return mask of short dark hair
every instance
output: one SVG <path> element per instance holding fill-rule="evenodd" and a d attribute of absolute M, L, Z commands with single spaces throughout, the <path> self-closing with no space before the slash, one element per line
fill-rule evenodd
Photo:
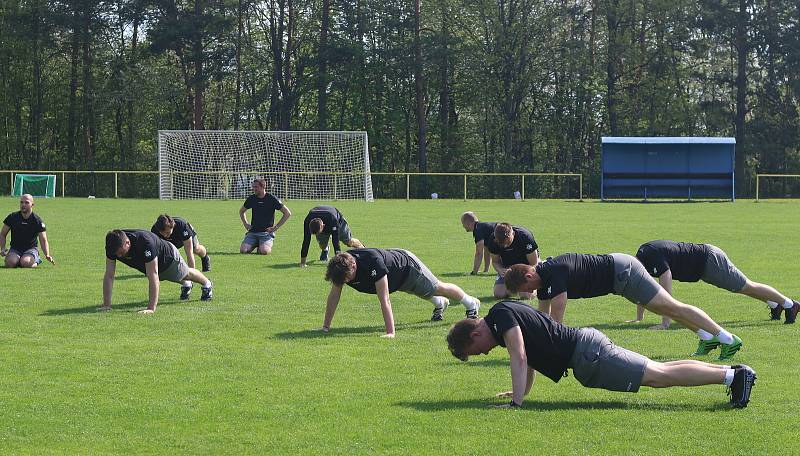
<path fill-rule="evenodd" d="M 525 274 L 536 270 L 533 266 L 521 264 L 515 264 L 508 268 L 504 276 L 505 288 L 512 293 L 517 293 L 520 288 L 525 282 Z"/>
<path fill-rule="evenodd" d="M 513 234 L 513 227 L 508 223 L 503 222 L 497 224 L 495 228 L 494 235 L 495 239 L 498 244 L 503 244 L 510 239 Z"/>
<path fill-rule="evenodd" d="M 344 285 L 347 275 L 356 269 L 355 257 L 347 253 L 343 252 L 335 255 L 328 263 L 325 278 L 325 280 L 329 281 L 338 286 Z"/>
<path fill-rule="evenodd" d="M 468 355 L 464 353 L 468 347 L 472 344 L 472 339 L 471 334 L 479 327 L 480 320 L 467 318 L 456 323 L 450 330 L 446 338 L 448 345 L 448 347 L 453 356 L 463 361 L 467 361 Z"/>
<path fill-rule="evenodd" d="M 158 216 L 158 217 L 155 223 L 155 228 L 159 233 L 167 228 L 174 229 L 175 223 L 173 218 L 166 214 L 162 214 Z"/>
<path fill-rule="evenodd" d="M 105 241 L 105 248 L 107 257 L 112 258 L 116 258 L 116 253 L 119 249 L 124 244 L 127 239 L 127 236 L 124 231 L 117 229 L 111 231 L 107 233 Z"/>
<path fill-rule="evenodd" d="M 313 218 L 309 223 L 309 227 L 311 234 L 319 234 L 322 232 L 323 228 L 323 224 L 324 224 L 321 218 Z"/>
<path fill-rule="evenodd" d="M 269 187 L 268 182 L 265 178 L 261 177 L 256 177 L 253 181 L 253 183 L 257 183 L 261 186 L 262 186 L 266 189 L 270 188 Z"/>

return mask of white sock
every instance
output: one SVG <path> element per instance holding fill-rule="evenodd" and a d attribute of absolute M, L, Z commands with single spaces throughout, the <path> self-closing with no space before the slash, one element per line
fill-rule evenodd
<path fill-rule="evenodd" d="M 733 342 L 733 339 L 732 334 L 727 331 L 723 329 L 722 329 L 718 335 L 717 336 L 718 340 L 723 344 L 729 344 Z"/>
<path fill-rule="evenodd" d="M 787 298 L 786 299 L 783 304 L 783 307 L 787 309 L 792 308 L 794 304 L 792 300 Z"/>
<path fill-rule="evenodd" d="M 430 301 L 434 304 L 436 309 L 441 309 L 445 308 L 446 298 L 439 296 L 434 296 L 430 298 Z"/>
<path fill-rule="evenodd" d="M 207 280 L 205 284 L 204 283 L 203 288 L 211 288 L 212 286 L 212 282 L 209 280 Z"/>
<path fill-rule="evenodd" d="M 182 282 L 182 285 L 185 287 L 192 287 L 192 282 L 188 280 L 186 280 Z"/>
<path fill-rule="evenodd" d="M 723 385 L 729 386 L 731 385 L 733 380 L 735 371 L 732 369 L 727 369 L 725 373 L 725 377 L 723 381 Z"/>
<path fill-rule="evenodd" d="M 779 305 L 777 302 L 771 301 L 768 300 L 767 303 L 770 308 L 773 309 L 777 308 Z"/>
<path fill-rule="evenodd" d="M 702 329 L 698 329 L 696 333 L 698 333 L 697 334 L 701 340 L 711 340 L 713 337 L 713 335 Z"/>
<path fill-rule="evenodd" d="M 477 310 L 479 307 L 479 301 L 475 298 L 469 295 L 465 294 L 463 298 L 460 301 L 465 307 L 468 310 Z"/>

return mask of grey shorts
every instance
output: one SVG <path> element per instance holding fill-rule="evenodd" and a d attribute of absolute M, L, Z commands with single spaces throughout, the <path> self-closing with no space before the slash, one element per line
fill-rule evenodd
<path fill-rule="evenodd" d="M 614 293 L 623 297 L 636 304 L 645 305 L 651 301 L 658 293 L 661 287 L 648 273 L 642 264 L 634 257 L 628 254 L 616 253 L 611 254 L 614 260 L 614 283 L 613 285 Z"/>
<path fill-rule="evenodd" d="M 428 299 L 432 297 L 438 285 L 439 281 L 427 267 L 410 251 L 402 250 L 412 258 L 415 267 L 412 267 L 408 277 L 404 283 L 400 286 L 398 290 L 426 299 Z"/>
<path fill-rule="evenodd" d="M 188 275 L 189 269 L 188 265 L 184 259 L 180 255 L 179 251 L 174 245 L 170 244 L 174 251 L 175 260 L 162 271 L 159 271 L 159 279 L 163 281 L 167 281 L 179 283 Z"/>
<path fill-rule="evenodd" d="M 350 229 L 346 221 L 343 221 L 338 230 L 339 232 L 339 240 L 341 243 L 348 244 L 352 238 L 352 234 Z M 319 245 L 326 245 L 328 242 L 331 236 L 330 234 L 317 234 L 315 236 Z"/>
<path fill-rule="evenodd" d="M 242 244 L 246 244 L 251 246 L 255 246 L 268 243 L 272 243 L 275 237 L 274 233 L 262 232 L 247 232 L 243 241 L 242 240 Z"/>
<path fill-rule="evenodd" d="M 39 263 L 41 261 L 39 252 L 38 248 L 34 247 L 21 252 L 19 250 L 12 248 L 9 249 L 8 254 L 15 254 L 20 257 L 27 255 L 33 257 L 35 263 Z"/>
<path fill-rule="evenodd" d="M 615 345 L 601 332 L 593 328 L 580 328 L 578 332 L 578 341 L 573 355 L 569 364 L 575 377 L 583 386 L 591 388 L 600 388 L 613 391 L 630 392 L 638 392 L 646 367 L 650 359 L 642 355 Z"/>
<path fill-rule="evenodd" d="M 502 276 L 499 274 L 497 274 L 496 279 L 494 283 L 496 285 L 504 285 L 505 281 L 504 280 L 504 276 Z"/>
<path fill-rule="evenodd" d="M 705 269 L 701 278 L 703 281 L 723 289 L 733 292 L 738 292 L 742 290 L 746 284 L 747 278 L 730 260 L 724 251 L 713 245 L 707 244 L 709 252 L 707 257 Z"/>

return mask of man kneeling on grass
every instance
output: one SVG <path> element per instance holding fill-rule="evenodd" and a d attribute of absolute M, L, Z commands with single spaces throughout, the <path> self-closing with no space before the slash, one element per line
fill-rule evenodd
<path fill-rule="evenodd" d="M 338 254 L 328 263 L 325 279 L 333 283 L 328 296 L 324 321 L 321 331 L 328 333 L 345 284 L 363 293 L 377 294 L 385 324 L 386 334 L 380 337 L 394 338 L 395 334 L 394 319 L 389 294 L 399 290 L 431 301 L 434 305 L 431 321 L 441 321 L 445 310 L 452 299 L 460 301 L 465 307 L 467 318 L 477 318 L 480 305 L 480 300 L 467 294 L 456 285 L 439 281 L 425 265 L 411 252 L 401 249 L 361 248 Z"/>
<path fill-rule="evenodd" d="M 145 274 L 149 282 L 149 302 L 147 307 L 138 313 L 153 313 L 158 303 L 160 288 L 160 281 L 165 280 L 181 284 L 185 287 L 190 286 L 192 282 L 200 284 L 202 288 L 201 301 L 207 301 L 212 299 L 212 282 L 198 270 L 188 266 L 174 245 L 145 230 L 114 230 L 107 233 L 105 242 L 106 256 L 106 269 L 103 282 L 103 305 L 99 310 L 111 310 L 111 300 L 117 260 Z"/>
<path fill-rule="evenodd" d="M 557 383 L 571 368 L 575 377 L 583 386 L 623 392 L 637 392 L 641 385 L 657 388 L 680 386 L 698 386 L 712 384 L 723 384 L 727 386 L 731 404 L 738 408 L 747 407 L 756 377 L 755 371 L 746 365 L 725 366 L 690 360 L 655 362 L 644 356 L 615 345 L 601 332 L 593 328 L 572 328 L 556 322 L 548 315 L 524 304 L 512 301 L 501 301 L 491 308 L 485 318 L 462 320 L 454 325 L 447 336 L 448 348 L 456 358 L 466 362 L 470 355 L 487 354 L 498 345 L 505 347 L 509 352 L 512 378 L 512 391 L 499 393 L 497 397 L 510 397 L 512 401 L 499 407 L 520 407 L 533 384 L 536 370 Z"/>

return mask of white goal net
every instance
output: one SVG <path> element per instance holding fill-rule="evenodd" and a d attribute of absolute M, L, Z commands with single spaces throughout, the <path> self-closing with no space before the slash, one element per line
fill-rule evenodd
<path fill-rule="evenodd" d="M 251 181 L 257 177 L 265 177 L 270 185 L 268 191 L 281 199 L 349 200 L 373 200 L 368 148 L 367 132 L 263 131 L 160 130 L 158 139 L 159 169 L 160 173 L 159 188 L 161 199 L 243 199 L 251 194 Z"/>

